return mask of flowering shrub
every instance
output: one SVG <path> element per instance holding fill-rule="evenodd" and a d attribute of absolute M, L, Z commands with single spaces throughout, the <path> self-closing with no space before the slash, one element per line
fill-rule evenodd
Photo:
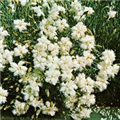
<path fill-rule="evenodd" d="M 1 19 L 0 34 L 0 69 L 2 76 L 0 91 L 0 104 L 4 110 L 8 109 L 12 109 L 12 113 L 19 116 L 27 113 L 30 109 L 34 109 L 34 113 L 33 117 L 37 117 L 42 114 L 53 116 L 58 112 L 61 114 L 70 116 L 74 119 L 77 120 L 89 117 L 91 112 L 90 106 L 95 104 L 95 97 L 94 93 L 105 90 L 108 84 L 111 77 L 115 77 L 119 70 L 119 66 L 116 64 L 112 64 L 115 60 L 115 55 L 113 50 L 103 50 L 102 46 L 95 44 L 95 39 L 91 32 L 84 23 L 86 16 L 94 13 L 94 10 L 90 7 L 83 6 L 79 1 L 75 0 L 31 0 L 32 1 L 24 0 L 13 0 L 9 1 L 2 1 L 1 3 L 8 7 L 3 7 L 1 10 L 2 15 Z M 7 8 L 7 13 L 3 10 Z"/>

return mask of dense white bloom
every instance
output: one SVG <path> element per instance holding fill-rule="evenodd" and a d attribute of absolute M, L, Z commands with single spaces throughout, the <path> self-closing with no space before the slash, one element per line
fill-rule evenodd
<path fill-rule="evenodd" d="M 120 67 L 116 64 L 112 65 L 114 66 L 111 66 L 110 72 L 111 71 L 109 74 L 109 77 L 113 77 L 114 79 L 115 75 L 117 75 L 118 72 Z"/>
<path fill-rule="evenodd" d="M 60 91 L 64 93 L 63 94 L 66 96 L 70 96 L 68 95 L 73 96 L 77 95 L 76 94 L 76 91 L 74 91 L 78 88 L 77 87 L 74 81 L 71 80 L 69 81 L 65 83 L 63 83 L 65 82 L 61 83 L 61 86 Z"/>
<path fill-rule="evenodd" d="M 61 55 L 68 55 L 71 47 L 72 47 L 72 41 L 71 43 L 70 38 L 66 37 L 62 37 L 60 42 L 59 42 L 61 53 Z"/>
<path fill-rule="evenodd" d="M 58 55 L 59 51 L 59 47 L 57 43 L 52 44 L 52 43 L 48 45 L 48 49 L 51 53 L 52 56 L 54 56 Z"/>
<path fill-rule="evenodd" d="M 32 117 L 42 114 L 54 116 L 57 111 L 62 110 L 61 108 L 69 110 L 64 112 L 76 120 L 80 120 L 90 116 L 91 110 L 89 110 L 91 105 L 95 104 L 95 99 L 94 90 L 96 93 L 97 90 L 102 91 L 107 88 L 108 83 L 109 85 L 108 79 L 115 76 L 119 70 L 119 66 L 116 64 L 112 64 L 115 60 L 115 53 L 111 50 L 105 50 L 101 55 L 98 50 L 99 50 L 99 46 L 95 44 L 95 39 L 93 35 L 89 31 L 85 25 L 83 21 L 88 17 L 85 16 L 91 14 L 95 11 L 90 7 L 83 6 L 79 0 L 41 0 L 15 0 L 15 3 L 10 0 L 11 4 L 9 4 L 7 8 L 10 8 L 10 11 L 15 12 L 16 7 L 22 7 L 24 11 L 25 15 L 26 20 L 20 16 L 14 20 L 12 18 L 15 15 L 12 13 L 11 19 L 13 20 L 13 24 L 15 29 L 21 33 L 17 34 L 16 32 L 9 36 L 8 32 L 1 27 L 0 28 L 0 71 L 10 73 L 3 75 L 3 82 L 2 86 L 7 84 L 9 77 L 11 80 L 14 76 L 19 80 L 15 85 L 16 87 L 11 83 L 9 97 L 17 92 L 21 93 L 15 97 L 22 101 L 18 101 L 17 99 L 11 101 L 11 106 L 14 102 L 13 111 L 12 111 L 14 115 L 20 115 L 25 114 L 31 105 L 34 109 L 35 114 Z M 8 92 L 0 87 L 0 104 L 6 103 L 6 97 L 8 96 Z M 6 26 L 5 27 L 10 31 L 11 26 Z M 111 13 L 112 18 L 116 13 Z M 31 26 L 27 21 L 30 21 L 32 25 Z M 63 102 L 60 107 L 59 102 Z M 25 12 L 27 9 L 31 12 Z M 9 40 L 14 42 L 9 42 L 8 38 L 12 40 Z M 52 100 L 55 102 L 48 101 L 46 100 Z M 27 27 L 31 29 L 27 31 Z M 8 87 L 9 89 L 9 84 L 4 88 Z M 4 38 L 8 36 L 7 40 Z"/>
<path fill-rule="evenodd" d="M 34 97 L 38 97 L 39 95 L 39 84 L 34 81 L 31 81 L 31 84 L 26 86 L 25 87 L 23 92 L 22 93 L 24 96 L 24 100 L 27 101 L 28 100 L 33 101 Z"/>
<path fill-rule="evenodd" d="M 69 27 L 68 23 L 67 25 L 67 20 L 65 19 L 60 20 L 62 19 L 58 19 L 56 22 L 56 26 L 57 26 L 59 31 L 62 32 L 64 29 Z"/>
<path fill-rule="evenodd" d="M 82 41 L 81 48 L 91 50 L 95 47 L 95 41 L 94 36 L 92 36 L 87 35 L 79 40 Z"/>
<path fill-rule="evenodd" d="M 66 107 L 72 110 L 74 107 L 74 103 L 78 100 L 77 97 L 78 96 L 68 96 L 65 101 L 65 103 Z"/>
<path fill-rule="evenodd" d="M 88 95 L 83 95 L 80 99 L 80 103 L 88 106 L 89 108 L 90 106 L 91 105 L 95 104 L 95 96 L 93 95 L 86 94 Z"/>
<path fill-rule="evenodd" d="M 19 76 L 24 75 L 25 75 L 27 70 L 27 67 L 23 66 L 24 62 L 22 61 L 21 60 L 18 64 L 14 62 L 12 62 L 10 63 L 11 67 L 10 66 L 9 70 L 14 73 L 14 76 L 21 75 Z"/>
<path fill-rule="evenodd" d="M 84 22 L 79 22 L 74 26 L 72 28 L 72 34 L 71 34 L 74 39 L 81 39 L 79 38 L 84 37 L 85 33 L 87 30 L 86 26 L 82 23 Z"/>
<path fill-rule="evenodd" d="M 36 107 L 41 108 L 42 108 L 44 104 L 43 105 L 43 100 L 42 99 L 40 100 L 35 99 L 31 101 L 30 105 L 34 107 L 34 108 L 38 108 Z"/>
<path fill-rule="evenodd" d="M 35 58 L 39 56 L 46 57 L 47 55 L 46 51 L 47 49 L 47 45 L 41 42 L 38 42 L 35 46 L 32 52 L 33 52 L 33 57 Z"/>
<path fill-rule="evenodd" d="M 107 13 L 109 18 L 114 18 L 117 12 L 112 10 L 111 10 Z"/>
<path fill-rule="evenodd" d="M 78 0 L 73 0 L 75 1 L 71 3 L 71 7 L 77 11 L 77 12 L 81 10 L 82 7 L 79 1 L 78 3 Z"/>
<path fill-rule="evenodd" d="M 71 56 L 62 56 L 60 60 L 60 66 L 63 70 L 70 69 L 73 67 L 73 61 Z"/>
<path fill-rule="evenodd" d="M 3 60 L 3 64 L 7 64 L 9 62 L 10 64 L 13 60 L 13 51 L 10 51 L 6 49 L 4 50 L 4 54 L 2 54 Z"/>
<path fill-rule="evenodd" d="M 105 50 L 102 54 L 101 60 L 104 60 L 106 64 L 112 64 L 114 62 L 115 58 L 115 54 L 113 50 Z"/>
<path fill-rule="evenodd" d="M 103 62 L 100 62 L 97 66 L 100 71 L 99 74 L 103 75 L 104 77 L 110 74 L 111 74 L 111 67 L 108 63 L 107 65 L 105 61 L 101 61 Z"/>
<path fill-rule="evenodd" d="M 24 55 L 28 52 L 28 48 L 27 50 L 28 46 L 27 45 L 23 45 L 22 47 L 22 45 L 18 45 L 15 49 L 14 47 L 14 55 L 16 56 L 20 56 L 22 59 L 23 55 Z"/>
<path fill-rule="evenodd" d="M 37 16 L 39 16 L 44 15 L 44 14 L 40 8 L 42 7 L 38 6 L 36 7 L 32 7 L 32 9 L 33 9 L 36 14 L 37 12 Z"/>
<path fill-rule="evenodd" d="M 67 70 L 62 70 L 62 75 L 61 73 L 62 81 L 67 81 L 71 80 L 73 76 L 72 71 L 74 70 L 70 69 L 65 69 Z"/>
<path fill-rule="evenodd" d="M 73 63 L 75 68 L 74 67 L 75 70 L 79 69 L 81 72 L 86 65 L 85 60 L 87 60 L 83 57 L 81 57 L 77 55 L 76 58 L 76 60 L 75 58 Z"/>
<path fill-rule="evenodd" d="M 15 20 L 14 21 L 15 29 L 18 29 L 21 33 L 22 31 L 27 29 L 26 26 L 30 24 L 26 22 L 25 23 L 23 18 L 22 20 L 19 19 Z"/>
<path fill-rule="evenodd" d="M 75 81 L 77 85 L 81 90 L 82 92 L 89 93 L 89 94 L 93 92 L 94 90 L 93 86 L 94 88 L 94 82 L 90 77 L 86 78 L 85 79 L 85 75 L 86 74 L 82 73 L 77 76 Z"/>
<path fill-rule="evenodd" d="M 0 85 L 0 105 L 6 102 L 7 101 L 6 98 L 8 95 L 8 91 L 3 89 Z"/>
<path fill-rule="evenodd" d="M 95 81 L 94 85 L 96 89 L 97 88 L 100 90 L 98 91 L 102 91 L 101 92 L 107 88 L 107 86 L 109 83 L 107 80 L 103 79 L 102 79 L 98 81 Z"/>
<path fill-rule="evenodd" d="M 46 65 L 47 65 L 46 59 L 43 57 L 39 56 L 35 58 L 34 61 L 34 68 L 41 68 L 39 69 L 44 70 Z"/>
<path fill-rule="evenodd" d="M 22 6 L 25 6 L 26 4 L 29 0 L 19 0 Z"/>
<path fill-rule="evenodd" d="M 14 106 L 14 110 L 12 111 L 14 115 L 18 115 L 18 116 L 26 113 L 29 108 L 29 107 L 25 102 L 21 102 L 17 100 L 16 99 Z"/>
<path fill-rule="evenodd" d="M 56 105 L 52 102 L 46 101 L 45 105 L 42 107 L 42 113 L 48 115 L 54 116 L 56 114 L 54 113 L 58 111 L 58 108 L 54 106 Z"/>
<path fill-rule="evenodd" d="M 84 50 L 83 55 L 85 59 L 85 64 L 89 66 L 91 66 L 91 63 L 92 65 L 94 58 L 95 60 L 95 56 L 91 53 L 89 52 L 91 51 L 85 51 Z"/>
<path fill-rule="evenodd" d="M 46 75 L 45 81 L 54 85 L 56 85 L 59 79 L 60 73 L 60 71 L 55 69 L 49 69 L 49 70 L 45 72 L 45 77 Z"/>

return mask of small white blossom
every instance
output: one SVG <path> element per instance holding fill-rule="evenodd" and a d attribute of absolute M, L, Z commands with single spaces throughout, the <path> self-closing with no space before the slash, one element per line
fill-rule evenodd
<path fill-rule="evenodd" d="M 13 111 L 12 111 L 14 115 L 18 115 L 19 116 L 26 113 L 29 108 L 29 107 L 25 102 L 21 102 L 17 100 L 15 102 Z"/>
<path fill-rule="evenodd" d="M 85 33 L 87 30 L 86 26 L 81 22 L 79 22 L 74 26 L 72 28 L 72 34 L 71 34 L 73 38 L 77 40 L 81 38 L 82 37 L 84 37 Z"/>
<path fill-rule="evenodd" d="M 84 12 L 88 12 L 89 15 L 94 13 L 94 11 L 92 7 L 85 7 Z"/>
<path fill-rule="evenodd" d="M 18 45 L 15 49 L 14 47 L 14 55 L 16 56 L 20 56 L 21 59 L 23 56 L 24 55 L 28 52 L 28 48 L 27 50 L 28 46 L 27 45 L 23 45 L 22 47 L 22 45 Z"/>
<path fill-rule="evenodd" d="M 109 20 L 110 18 L 114 18 L 117 12 L 112 10 L 111 9 L 108 13 Z"/>
<path fill-rule="evenodd" d="M 45 104 L 42 108 L 42 113 L 48 115 L 54 116 L 55 114 L 58 110 L 58 109 L 55 105 L 54 103 L 48 101 L 47 100 Z"/>
<path fill-rule="evenodd" d="M 65 19 L 60 20 L 62 19 L 58 19 L 56 22 L 56 26 L 57 26 L 59 31 L 62 32 L 64 29 L 69 27 L 68 23 L 67 25 L 67 20 Z"/>
<path fill-rule="evenodd" d="M 1 28 L 0 26 L 0 40 L 5 38 L 5 37 L 9 35 L 6 29 L 5 31 L 2 26 Z"/>
<path fill-rule="evenodd" d="M 35 13 L 37 13 L 38 18 L 39 17 L 43 15 L 44 15 L 44 14 L 40 8 L 40 6 L 36 7 L 32 7 L 32 9 L 33 9 Z"/>
<path fill-rule="evenodd" d="M 24 62 L 22 61 L 21 60 L 18 64 L 14 62 L 12 62 L 10 63 L 11 67 L 10 66 L 9 70 L 14 73 L 14 76 L 21 75 L 19 76 L 24 75 L 25 75 L 27 70 L 27 67 L 23 66 Z"/>
<path fill-rule="evenodd" d="M 76 95 L 76 91 L 75 91 L 77 88 L 76 83 L 75 85 L 74 81 L 71 80 L 69 81 L 65 83 L 63 83 L 65 82 L 61 83 L 61 87 L 60 91 L 66 96 L 70 96 L 68 95 L 72 96 L 75 96 Z"/>
<path fill-rule="evenodd" d="M 8 95 L 8 91 L 3 89 L 0 85 L 0 105 L 5 103 L 6 101 L 7 103 L 7 98 L 6 98 Z"/>
<path fill-rule="evenodd" d="M 25 23 L 23 18 L 22 20 L 19 19 L 15 20 L 14 21 L 15 29 L 18 29 L 21 33 L 22 31 L 27 29 L 26 26 L 30 24 L 26 22 Z"/>

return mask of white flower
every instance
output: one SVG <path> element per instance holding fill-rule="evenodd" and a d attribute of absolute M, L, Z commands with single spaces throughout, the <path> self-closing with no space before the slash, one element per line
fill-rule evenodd
<path fill-rule="evenodd" d="M 94 88 L 94 82 L 90 77 L 86 78 L 85 79 L 85 75 L 86 74 L 82 73 L 80 74 L 79 74 L 76 78 L 75 82 L 80 89 L 81 87 L 81 91 L 86 93 L 90 93 L 89 94 L 94 91 L 93 86 Z"/>
<path fill-rule="evenodd" d="M 20 56 L 21 59 L 23 56 L 24 55 L 28 52 L 27 46 L 28 47 L 27 45 L 23 45 L 22 47 L 22 45 L 18 45 L 15 49 L 14 47 L 14 55 L 16 56 Z"/>
<path fill-rule="evenodd" d="M 9 35 L 7 31 L 2 28 L 4 27 L 0 27 L 0 40 L 3 39 L 5 39 L 3 38 Z"/>
<path fill-rule="evenodd" d="M 100 62 L 97 66 L 100 71 L 99 74 L 103 75 L 105 77 L 106 76 L 107 78 L 107 74 L 108 76 L 111 72 L 111 67 L 108 63 L 107 65 L 105 61 L 101 61 L 103 62 Z"/>
<path fill-rule="evenodd" d="M 54 113 L 58 111 L 58 108 L 54 106 L 56 105 L 52 102 L 46 101 L 44 106 L 42 108 L 42 113 L 48 115 L 54 116 L 56 114 Z"/>
<path fill-rule="evenodd" d="M 108 15 L 109 19 L 112 18 L 114 18 L 117 12 L 112 10 L 108 12 Z"/>
<path fill-rule="evenodd" d="M 74 70 L 69 69 L 65 69 L 67 70 L 62 70 L 62 75 L 61 73 L 62 81 L 67 81 L 71 80 L 73 76 L 72 71 Z"/>
<path fill-rule="evenodd" d="M 112 64 L 114 61 L 116 56 L 115 55 L 114 51 L 112 50 L 105 50 L 102 54 L 101 60 L 103 60 L 107 63 L 105 64 Z"/>
<path fill-rule="evenodd" d="M 71 3 L 71 7 L 77 11 L 77 12 L 81 10 L 82 7 L 79 1 L 78 3 L 78 0 L 73 0 L 75 1 Z"/>
<path fill-rule="evenodd" d="M 45 34 L 48 36 L 49 36 L 50 39 L 56 38 L 54 37 L 58 34 L 56 32 L 57 28 L 53 26 L 50 25 L 47 27 L 48 28 L 44 30 Z"/>
<path fill-rule="evenodd" d="M 22 61 L 20 61 L 17 65 L 15 62 L 11 62 L 10 65 L 12 66 L 8 69 L 15 74 L 14 75 L 14 76 L 21 75 L 19 76 L 24 75 L 25 75 L 27 70 L 27 67 L 23 66 L 24 62 Z"/>
<path fill-rule="evenodd" d="M 39 95 L 39 84 L 33 81 L 30 82 L 33 83 L 24 87 L 24 91 L 22 93 L 24 96 L 24 100 L 27 101 L 28 100 L 33 101 L 35 97 L 38 97 Z"/>
<path fill-rule="evenodd" d="M 70 38 L 66 37 L 62 37 L 60 42 L 59 43 L 60 48 L 61 52 L 61 55 L 68 55 L 71 47 L 72 47 L 72 41 L 71 43 Z"/>
<path fill-rule="evenodd" d="M 85 59 L 85 64 L 89 66 L 91 66 L 91 63 L 92 65 L 94 58 L 95 60 L 95 56 L 91 53 L 89 52 L 91 51 L 85 51 L 84 50 L 83 55 Z"/>
<path fill-rule="evenodd" d="M 33 99 L 30 104 L 32 106 L 35 108 L 38 108 L 36 107 L 41 108 L 42 108 L 44 104 L 43 105 L 43 100 L 41 99 L 42 100 Z"/>
<path fill-rule="evenodd" d="M 85 7 L 84 12 L 88 12 L 89 15 L 94 13 L 94 12 L 93 8 L 89 7 Z"/>
<path fill-rule="evenodd" d="M 6 64 L 9 62 L 10 64 L 13 60 L 13 51 L 8 51 L 10 50 L 5 49 L 3 54 L 2 55 L 3 59 L 3 63 Z"/>
<path fill-rule="evenodd" d="M 73 62 L 74 66 L 74 67 L 75 70 L 80 69 L 78 70 L 82 71 L 86 64 L 85 62 L 85 58 L 83 57 L 81 57 L 77 55 Z"/>
<path fill-rule="evenodd" d="M 92 50 L 93 49 L 95 45 L 95 41 L 94 36 L 92 36 L 86 35 L 86 36 L 80 39 L 80 41 L 82 41 L 81 47 L 84 49 Z"/>
<path fill-rule="evenodd" d="M 114 78 L 115 76 L 115 74 L 116 76 L 120 68 L 117 64 L 113 64 L 115 65 L 111 66 L 111 73 L 110 71 L 109 76 Z"/>
<path fill-rule="evenodd" d="M 107 85 L 110 83 L 106 80 L 109 78 L 104 78 L 104 76 L 100 76 L 99 73 L 97 77 L 96 75 L 96 80 L 98 80 L 94 82 L 94 87 L 99 89 L 101 91 L 105 90 L 107 87 Z"/>
<path fill-rule="evenodd" d="M 85 33 L 87 30 L 86 26 L 81 22 L 79 22 L 74 26 L 72 28 L 72 34 L 71 34 L 73 38 L 77 40 L 77 39 L 81 39 L 79 38 L 84 37 Z"/>
<path fill-rule="evenodd" d="M 83 95 L 80 99 L 80 103 L 88 106 L 89 108 L 90 106 L 91 105 L 95 104 L 95 96 L 93 95 L 86 94 L 88 95 Z"/>
<path fill-rule="evenodd" d="M 83 109 L 72 113 L 71 116 L 74 120 L 80 120 L 84 118 L 89 118 L 90 116 L 91 111 L 92 113 L 91 109 L 89 109 L 83 108 Z"/>
<path fill-rule="evenodd" d="M 12 111 L 14 115 L 18 115 L 19 116 L 26 113 L 29 108 L 29 107 L 25 102 L 21 102 L 17 100 L 16 99 L 14 106 L 14 110 Z"/>
<path fill-rule="evenodd" d="M 71 56 L 62 56 L 60 60 L 60 67 L 63 69 L 61 70 L 72 69 L 73 65 L 73 61 Z"/>
<path fill-rule="evenodd" d="M 26 22 L 25 23 L 23 18 L 22 20 L 19 19 L 15 20 L 14 21 L 15 29 L 18 29 L 21 33 L 22 31 L 27 29 L 26 26 L 30 24 Z"/>
<path fill-rule="evenodd" d="M 19 0 L 22 6 L 25 6 L 28 1 L 29 0 Z"/>
<path fill-rule="evenodd" d="M 66 96 L 70 96 L 68 95 L 73 96 L 77 95 L 76 94 L 76 91 L 74 91 L 78 88 L 77 87 L 74 81 L 71 80 L 69 81 L 65 83 L 63 83 L 65 82 L 61 83 L 61 86 L 60 91 L 64 93 L 63 94 Z"/>
<path fill-rule="evenodd" d="M 44 14 L 40 8 L 40 6 L 36 7 L 32 7 L 32 9 L 33 9 L 36 14 L 37 12 L 37 16 L 39 16 L 39 17 L 43 15 L 44 15 Z"/>
<path fill-rule="evenodd" d="M 45 81 L 54 85 L 56 85 L 59 79 L 60 73 L 60 71 L 55 69 L 49 69 L 49 70 L 45 72 L 45 77 L 46 75 Z"/>
<path fill-rule="evenodd" d="M 52 43 L 48 45 L 48 49 L 51 53 L 52 56 L 57 56 L 59 52 L 59 47 L 57 43 L 52 44 Z"/>
<path fill-rule="evenodd" d="M 69 27 L 68 23 L 67 25 L 67 20 L 65 19 L 60 20 L 62 19 L 58 19 L 56 22 L 56 26 L 57 26 L 59 31 L 62 32 L 64 29 Z"/>
<path fill-rule="evenodd" d="M 6 102 L 7 101 L 6 98 L 8 95 L 8 91 L 3 89 L 0 85 L 0 105 Z"/>
<path fill-rule="evenodd" d="M 44 70 L 45 68 L 46 65 L 47 67 L 47 62 L 45 58 L 40 56 L 36 56 L 38 57 L 34 58 L 34 68 L 41 68 L 39 69 Z"/>
<path fill-rule="evenodd" d="M 65 105 L 65 106 L 71 110 L 74 108 L 74 103 L 78 100 L 77 96 L 68 96 L 67 98 L 66 96 Z"/>

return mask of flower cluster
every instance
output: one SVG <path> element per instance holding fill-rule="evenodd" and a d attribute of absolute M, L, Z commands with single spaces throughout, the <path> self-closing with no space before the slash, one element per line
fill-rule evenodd
<path fill-rule="evenodd" d="M 16 0 L 14 2 L 9 0 L 8 4 L 10 13 L 12 16 L 10 27 L 9 27 L 4 30 L 5 26 L 0 28 L 0 70 L 2 73 L 2 86 L 0 89 L 0 104 L 4 107 L 3 103 L 5 103 L 7 96 L 13 99 L 8 100 L 6 104 L 10 104 L 13 109 L 13 114 L 18 116 L 26 113 L 30 108 L 34 109 L 35 115 L 37 118 L 41 114 L 49 115 L 54 116 L 56 112 L 63 113 L 67 114 L 76 120 L 85 118 L 90 116 L 91 111 L 90 106 L 95 104 L 95 94 L 96 90 L 102 91 L 106 89 L 108 82 L 109 78 L 113 77 L 117 74 L 119 70 L 119 66 L 116 64 L 112 64 L 115 60 L 115 53 L 111 50 L 105 50 L 101 53 L 97 48 L 94 36 L 88 32 L 88 29 L 84 22 L 86 15 L 94 13 L 94 10 L 90 7 L 83 6 L 78 0 L 40 0 Z M 21 12 L 23 16 L 21 18 L 18 14 Z M 3 90 L 4 86 L 7 90 Z M 12 30 L 8 28 L 12 28 Z"/>

